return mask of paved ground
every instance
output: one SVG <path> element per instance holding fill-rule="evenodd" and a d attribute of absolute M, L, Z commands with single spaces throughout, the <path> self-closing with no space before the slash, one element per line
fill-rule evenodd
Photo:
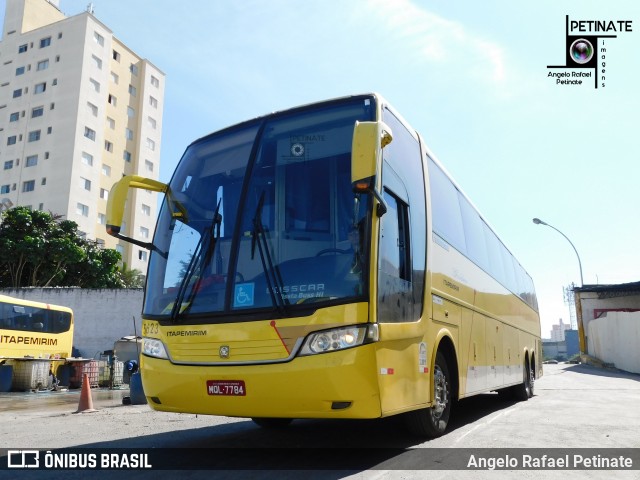
<path fill-rule="evenodd" d="M 92 400 L 97 412 L 76 414 L 80 392 L 21 393 L 0 394 L 0 448 L 29 448 L 98 447 L 134 449 L 147 448 L 205 447 L 210 449 L 279 447 L 288 449 L 349 448 L 535 448 L 640 448 L 640 376 L 597 369 L 586 365 L 545 365 L 545 376 L 536 383 L 536 396 L 525 403 L 499 402 L 495 394 L 483 395 L 461 402 L 448 434 L 438 439 L 425 442 L 406 435 L 397 417 L 375 421 L 295 421 L 288 429 L 281 431 L 262 430 L 246 419 L 155 412 L 146 405 L 122 405 L 122 397 L 128 394 L 128 390 L 114 391 L 92 390 Z M 372 469 L 360 472 L 307 472 L 304 476 L 318 478 L 415 478 L 513 478 L 515 472 L 477 472 L 400 471 Z M 640 471 L 631 472 L 517 471 L 518 478 L 547 479 L 617 478 L 639 479 Z M 215 477 L 245 478 L 237 472 L 218 472 Z M 180 475 L 185 478 L 204 478 L 204 473 L 184 471 Z M 19 478 L 45 478 L 40 471 Z M 142 472 L 118 478 L 146 478 Z M 170 472 L 158 472 L 153 477 L 158 478 Z M 288 477 L 287 472 L 280 472 L 277 478 Z M 246 472 L 260 478 L 259 472 Z M 86 478 L 81 475 L 64 478 Z M 110 472 L 94 472 L 107 476 Z"/>

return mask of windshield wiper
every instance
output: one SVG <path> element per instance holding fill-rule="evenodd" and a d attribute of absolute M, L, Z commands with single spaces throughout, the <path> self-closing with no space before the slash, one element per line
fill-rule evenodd
<path fill-rule="evenodd" d="M 257 244 L 268 290 L 272 299 L 273 305 L 284 313 L 286 312 L 289 301 L 283 297 L 283 281 L 278 267 L 274 266 L 266 236 L 265 230 L 261 220 L 265 194 L 263 189 L 253 219 L 253 225 L 251 247 L 251 258 L 253 261 L 255 254 L 255 248 Z"/>
<path fill-rule="evenodd" d="M 219 212 L 222 199 L 219 199 L 210 226 L 203 233 L 196 247 L 196 249 L 180 286 L 177 297 L 171 312 L 171 321 L 176 321 L 182 307 L 187 288 L 196 271 L 200 271 L 201 276 L 210 263 L 221 231 L 222 216 Z M 196 295 L 198 282 L 196 282 L 192 287 L 188 298 L 186 302 L 187 306 L 185 310 L 190 308 Z"/>

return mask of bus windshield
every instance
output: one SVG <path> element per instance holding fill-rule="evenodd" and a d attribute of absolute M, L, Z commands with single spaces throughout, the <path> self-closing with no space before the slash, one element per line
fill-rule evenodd
<path fill-rule="evenodd" d="M 185 153 L 171 182 L 160 213 L 150 260 L 143 313 L 149 318 L 230 322 L 248 319 L 243 314 L 258 313 L 263 318 L 267 309 L 271 318 L 292 316 L 321 305 L 351 302 L 365 299 L 367 294 L 370 199 L 367 195 L 354 193 L 351 183 L 351 145 L 355 121 L 368 121 L 374 119 L 375 109 L 373 97 L 360 97 L 308 111 L 303 109 L 250 122 L 211 135 L 192 144 Z"/>

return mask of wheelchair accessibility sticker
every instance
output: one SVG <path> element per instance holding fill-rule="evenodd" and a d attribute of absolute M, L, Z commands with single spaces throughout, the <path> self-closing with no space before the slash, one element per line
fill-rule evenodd
<path fill-rule="evenodd" d="M 234 294 L 234 300 L 233 307 L 250 307 L 254 305 L 254 283 L 244 283 L 242 284 L 236 284 Z"/>

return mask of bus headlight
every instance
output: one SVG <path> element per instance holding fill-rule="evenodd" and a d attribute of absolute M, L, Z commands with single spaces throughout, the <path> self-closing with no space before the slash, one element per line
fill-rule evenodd
<path fill-rule="evenodd" d="M 143 338 L 143 354 L 152 357 L 164 359 L 169 359 L 164 345 L 160 340 L 149 338 Z"/>
<path fill-rule="evenodd" d="M 378 329 L 376 324 L 371 324 L 367 325 L 344 327 L 312 333 L 306 339 L 299 353 L 300 356 L 310 355 L 341 350 L 376 341 L 378 340 Z"/>

